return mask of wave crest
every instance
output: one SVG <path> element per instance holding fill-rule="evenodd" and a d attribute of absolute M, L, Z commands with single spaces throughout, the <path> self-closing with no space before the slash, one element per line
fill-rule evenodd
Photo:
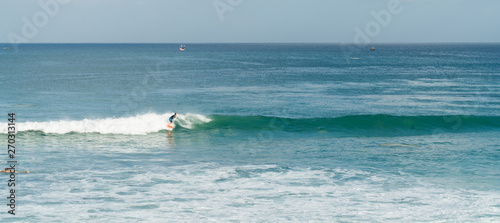
<path fill-rule="evenodd" d="M 213 121 L 196 127 L 195 129 L 218 129 L 222 128 L 229 129 L 252 130 L 264 130 L 294 132 L 306 132 L 337 133 L 341 135 L 352 136 L 388 136 L 411 135 L 419 135 L 432 134 L 442 132 L 477 132 L 494 130 L 496 131 L 500 129 L 500 116 L 464 116 L 458 115 L 436 116 L 403 116 L 381 115 L 362 115 L 344 116 L 332 118 L 312 118 L 298 119 L 260 116 L 225 116 L 215 115 L 211 117 Z"/>
<path fill-rule="evenodd" d="M 432 134 L 442 132 L 469 132 L 496 131 L 500 130 L 500 116 L 402 116 L 380 115 L 365 115 L 345 116 L 333 118 L 314 118 L 300 119 L 258 116 L 211 115 L 207 117 L 200 114 L 179 114 L 175 120 L 176 130 L 189 129 L 193 131 L 204 131 L 217 129 L 251 131 L 267 131 L 336 133 L 342 136 L 387 136 Z M 73 132 L 83 133 L 117 134 L 144 135 L 165 130 L 171 113 L 159 114 L 149 113 L 131 117 L 96 119 L 86 119 L 74 121 L 59 120 L 59 121 L 16 123 L 17 131 L 41 131 L 45 133 L 65 134 Z M 0 133 L 7 133 L 7 123 L 0 123 Z"/>

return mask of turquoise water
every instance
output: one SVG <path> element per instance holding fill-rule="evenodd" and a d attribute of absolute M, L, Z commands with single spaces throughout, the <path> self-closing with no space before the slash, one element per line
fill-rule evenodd
<path fill-rule="evenodd" d="M 0 221 L 45 222 L 121 222 L 125 221 L 178 222 L 304 222 L 308 221 L 321 222 L 493 222 L 500 219 L 500 44 L 436 44 L 376 45 L 376 51 L 334 44 L 190 44 L 183 53 L 174 44 L 30 44 L 20 46 L 18 50 L 0 50 L 0 81 L 2 85 L 0 97 L 0 132 L 6 138 L 8 112 L 16 112 L 18 170 L 30 170 L 30 174 L 16 174 L 16 217 L 0 213 Z M 179 113 L 173 133 L 165 130 L 167 120 L 175 112 Z M 3 175 L 3 192 L 8 197 L 7 175 Z M 0 158 L 6 163 L 8 159 L 5 149 Z"/>

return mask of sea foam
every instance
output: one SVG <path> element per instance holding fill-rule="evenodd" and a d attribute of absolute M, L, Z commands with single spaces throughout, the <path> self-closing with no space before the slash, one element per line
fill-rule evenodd
<path fill-rule="evenodd" d="M 63 134 L 72 132 L 83 133 L 119 134 L 140 135 L 161 131 L 166 129 L 166 125 L 169 121 L 168 120 L 172 113 L 159 114 L 151 113 L 141 114 L 131 117 L 127 117 L 96 119 L 70 120 L 64 120 L 41 122 L 24 122 L 16 123 L 17 131 L 43 131 L 44 133 Z M 179 113 L 175 121 L 176 124 L 184 128 L 192 128 L 194 124 L 198 124 L 210 122 L 212 120 L 200 114 L 192 114 L 188 113 L 183 115 Z M 0 123 L 0 133 L 7 133 L 7 123 Z"/>

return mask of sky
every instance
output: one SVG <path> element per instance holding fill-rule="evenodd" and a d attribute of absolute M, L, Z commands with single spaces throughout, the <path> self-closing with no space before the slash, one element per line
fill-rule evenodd
<path fill-rule="evenodd" d="M 442 42 L 500 42 L 500 0 L 495 0 L 0 0 L 0 42 L 7 43 L 204 43 L 413 43 Z"/>

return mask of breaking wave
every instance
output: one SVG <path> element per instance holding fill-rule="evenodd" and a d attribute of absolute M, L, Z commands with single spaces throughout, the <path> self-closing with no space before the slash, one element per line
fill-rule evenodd
<path fill-rule="evenodd" d="M 217 129 L 226 129 L 248 131 L 273 131 L 296 132 L 329 132 L 360 136 L 380 136 L 432 134 L 438 132 L 475 132 L 495 130 L 500 130 L 500 116 L 407 116 L 373 115 L 344 116 L 333 118 L 313 118 L 301 119 L 259 116 L 202 115 L 201 114 L 179 114 L 175 120 L 176 130 L 203 131 Z M 39 131 L 56 134 L 77 133 L 121 134 L 142 135 L 165 130 L 171 113 L 160 114 L 148 113 L 130 117 L 74 120 L 74 121 L 63 120 L 43 122 L 26 122 L 17 124 L 17 131 Z M 0 129 L 3 134 L 7 133 L 7 123 L 0 123 Z"/>

